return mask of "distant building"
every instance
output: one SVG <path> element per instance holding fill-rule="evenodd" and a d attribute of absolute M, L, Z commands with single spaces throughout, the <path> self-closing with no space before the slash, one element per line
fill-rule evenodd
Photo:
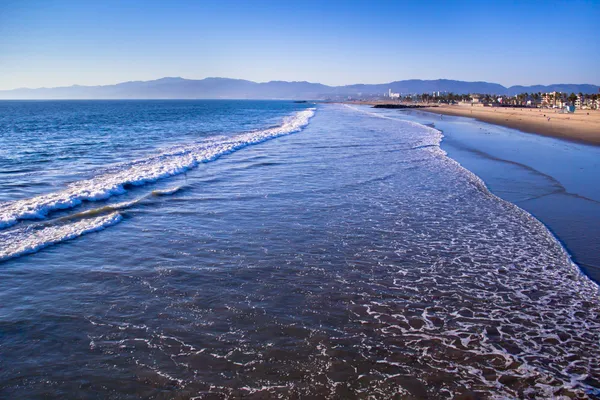
<path fill-rule="evenodd" d="M 544 93 L 542 96 L 542 104 L 548 106 L 554 106 L 560 108 L 562 108 L 564 104 L 564 94 L 557 92 L 550 92 L 548 93 Z"/>
<path fill-rule="evenodd" d="M 595 100 L 589 95 L 581 95 L 583 96 L 578 95 L 576 100 L 574 104 L 577 109 L 592 109 L 597 108 L 597 100 Z"/>
<path fill-rule="evenodd" d="M 472 100 L 471 102 L 474 103 L 480 103 L 481 101 L 481 95 L 477 94 L 471 94 L 470 96 Z"/>
<path fill-rule="evenodd" d="M 388 97 L 393 99 L 394 98 L 400 98 L 400 93 L 395 93 L 391 91 L 393 90 L 389 89 L 388 92 Z"/>

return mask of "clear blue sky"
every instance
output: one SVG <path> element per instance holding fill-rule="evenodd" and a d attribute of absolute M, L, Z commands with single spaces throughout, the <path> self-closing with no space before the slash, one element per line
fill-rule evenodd
<path fill-rule="evenodd" d="M 304 80 L 334 85 L 354 83 L 380 83 L 404 79 L 455 79 L 473 81 L 482 80 L 509 85 L 521 84 L 580 83 L 600 84 L 600 1 L 423 1 L 327 1 L 295 0 L 143 1 L 81 0 L 77 1 L 33 0 L 0 0 L 0 88 L 111 84 L 131 80 L 146 80 L 169 76 L 199 79 L 212 76 L 240 78 L 258 81 L 281 80 Z"/>

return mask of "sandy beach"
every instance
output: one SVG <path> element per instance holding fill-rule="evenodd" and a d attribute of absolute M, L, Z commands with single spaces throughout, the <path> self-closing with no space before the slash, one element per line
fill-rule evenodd
<path fill-rule="evenodd" d="M 441 105 L 437 107 L 423 108 L 424 111 L 447 115 L 470 117 L 489 123 L 505 126 L 527 132 L 582 142 L 590 144 L 600 145 L 600 111 L 594 110 L 578 110 L 574 113 L 568 114 L 562 114 L 553 109 L 519 108 L 508 108 L 454 105 Z"/>

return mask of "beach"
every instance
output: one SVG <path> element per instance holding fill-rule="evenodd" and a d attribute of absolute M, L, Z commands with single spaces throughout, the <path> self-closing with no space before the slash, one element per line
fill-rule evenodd
<path fill-rule="evenodd" d="M 529 212 L 546 225 L 567 249 L 573 259 L 587 276 L 600 283 L 600 186 L 597 181 L 600 174 L 600 147 L 541 135 L 532 135 L 522 131 L 463 117 L 447 116 L 441 119 L 439 115 L 419 110 L 376 110 L 383 115 L 400 118 L 434 127 L 444 132 L 441 147 L 450 157 L 481 178 L 491 192 Z"/>
<path fill-rule="evenodd" d="M 439 114 L 474 118 L 481 121 L 517 129 L 526 132 L 582 142 L 596 145 L 600 145 L 600 111 L 594 110 L 578 110 L 574 113 L 559 113 L 558 109 L 535 108 L 489 107 L 464 105 L 440 105 L 436 107 L 423 108 L 423 110 Z"/>
<path fill-rule="evenodd" d="M 0 153 L 0 261 L 1 347 L 0 398 L 364 398 L 594 398 L 600 394 L 598 355 L 600 351 L 600 299 L 598 286 L 582 272 L 549 229 L 531 214 L 560 204 L 561 211 L 590 207 L 579 227 L 585 228 L 596 205 L 599 173 L 587 168 L 598 159 L 595 147 L 529 134 L 468 119 L 426 113 L 334 104 L 221 100 L 133 101 L 66 101 L 0 102 L 0 136 L 11 152 Z M 587 247 L 574 247 L 572 239 L 564 242 L 593 268 L 597 231 L 584 228 Z M 561 170 L 588 180 L 573 182 L 560 175 Z M 574 226 L 572 214 L 563 216 L 566 229 Z M 554 142 L 573 147 L 562 152 Z M 561 224 L 548 223 L 562 235 Z M 513 132 L 524 140 L 512 141 Z"/>

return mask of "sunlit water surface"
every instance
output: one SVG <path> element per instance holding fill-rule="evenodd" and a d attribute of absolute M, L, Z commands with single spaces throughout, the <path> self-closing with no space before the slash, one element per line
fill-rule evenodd
<path fill-rule="evenodd" d="M 144 398 L 167 399 L 246 397 L 401 398 L 453 398 L 457 396 L 492 398 L 594 397 L 600 395 L 600 303 L 597 285 L 584 276 L 544 225 L 514 205 L 492 195 L 480 180 L 440 150 L 441 133 L 431 128 L 341 105 L 318 105 L 277 102 L 52 102 L 42 103 L 2 103 L 3 111 L 12 106 L 12 117 L 3 116 L 0 191 L 4 261 L 0 263 L 0 398 Z M 58 107 L 45 114 L 30 107 Z M 56 129 L 39 138 L 52 125 Z"/>

